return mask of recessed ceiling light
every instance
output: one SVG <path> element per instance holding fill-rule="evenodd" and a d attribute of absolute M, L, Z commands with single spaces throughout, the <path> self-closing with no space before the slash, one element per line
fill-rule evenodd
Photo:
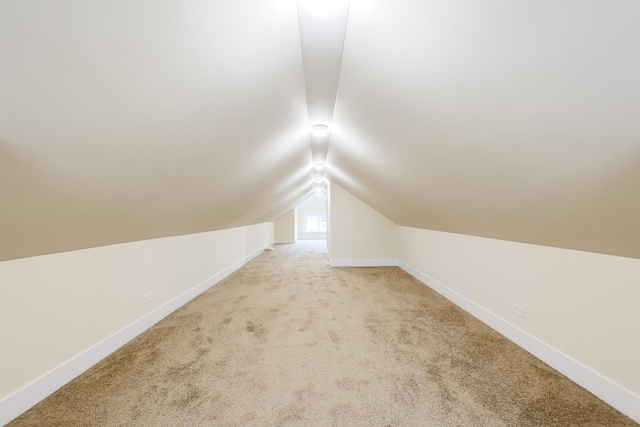
<path fill-rule="evenodd" d="M 329 130 L 328 126 L 321 124 L 317 124 L 311 127 L 311 134 L 314 136 L 319 137 L 323 137 L 328 135 Z"/>
<path fill-rule="evenodd" d="M 314 14 L 318 16 L 326 16 L 331 14 L 335 12 L 340 9 L 340 7 L 346 3 L 346 0 L 301 0 L 305 7 Z"/>

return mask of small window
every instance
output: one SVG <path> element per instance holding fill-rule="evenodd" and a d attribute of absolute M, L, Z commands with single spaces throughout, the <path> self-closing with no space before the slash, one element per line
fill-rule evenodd
<path fill-rule="evenodd" d="M 312 215 L 306 215 L 305 218 L 305 223 L 304 232 L 326 232 L 327 228 L 326 216 Z"/>

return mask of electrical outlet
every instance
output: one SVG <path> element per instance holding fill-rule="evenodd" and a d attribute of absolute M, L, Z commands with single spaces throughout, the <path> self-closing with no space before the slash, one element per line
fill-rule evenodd
<path fill-rule="evenodd" d="M 512 307 L 512 312 L 521 317 L 524 317 L 524 307 L 515 303 L 514 303 Z"/>
<path fill-rule="evenodd" d="M 153 301 L 155 296 L 153 292 L 149 292 L 151 293 L 147 293 L 144 297 L 144 301 L 146 305 L 147 304 Z"/>

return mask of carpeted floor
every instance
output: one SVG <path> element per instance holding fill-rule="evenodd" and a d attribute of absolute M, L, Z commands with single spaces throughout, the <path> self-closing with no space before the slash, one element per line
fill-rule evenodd
<path fill-rule="evenodd" d="M 633 426 L 638 425 L 397 268 L 329 268 L 323 240 L 276 246 L 276 252 L 266 252 L 161 322 L 8 425 L 12 426 L 460 426 Z"/>

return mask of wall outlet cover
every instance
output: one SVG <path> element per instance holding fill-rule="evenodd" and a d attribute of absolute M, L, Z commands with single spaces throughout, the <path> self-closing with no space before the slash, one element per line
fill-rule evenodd
<path fill-rule="evenodd" d="M 521 317 L 524 317 L 524 307 L 520 305 L 514 303 L 512 307 L 512 312 Z"/>
<path fill-rule="evenodd" d="M 151 293 L 147 293 L 144 297 L 144 300 L 145 304 L 149 303 L 153 301 L 154 297 L 155 296 L 153 292 L 149 292 Z"/>

